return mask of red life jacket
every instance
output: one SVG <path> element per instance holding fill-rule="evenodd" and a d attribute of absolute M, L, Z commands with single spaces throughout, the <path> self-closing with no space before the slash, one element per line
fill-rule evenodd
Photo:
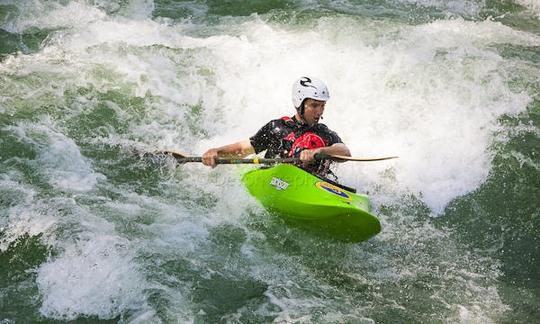
<path fill-rule="evenodd" d="M 291 148 L 289 151 L 289 156 L 295 156 L 300 152 L 305 149 L 313 149 L 327 146 L 324 140 L 318 135 L 311 131 L 307 131 L 296 134 L 295 135 L 295 131 L 290 133 L 284 137 L 284 140 L 292 142 Z M 283 120 L 287 123 L 295 123 L 290 117 L 286 116 L 281 118 Z"/>

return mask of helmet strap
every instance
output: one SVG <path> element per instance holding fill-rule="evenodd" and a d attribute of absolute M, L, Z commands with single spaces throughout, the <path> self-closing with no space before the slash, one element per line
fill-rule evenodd
<path fill-rule="evenodd" d="M 303 120 L 305 120 L 304 116 L 305 108 L 305 103 L 306 99 L 304 99 L 301 104 L 299 108 L 298 107 L 298 112 L 300 116 Z"/>

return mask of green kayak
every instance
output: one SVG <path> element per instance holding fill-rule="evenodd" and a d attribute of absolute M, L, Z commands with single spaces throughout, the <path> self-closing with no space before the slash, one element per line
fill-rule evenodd
<path fill-rule="evenodd" d="M 329 181 L 315 176 L 293 165 L 287 164 L 279 164 L 272 167 L 251 170 L 243 176 L 243 181 L 250 193 L 259 200 L 266 209 L 277 214 L 288 222 L 315 230 L 342 241 L 351 242 L 358 242 L 366 240 L 380 232 L 381 227 L 379 221 L 370 211 L 370 205 L 369 198 L 365 195 L 353 193 L 353 189 L 348 190 Z"/>

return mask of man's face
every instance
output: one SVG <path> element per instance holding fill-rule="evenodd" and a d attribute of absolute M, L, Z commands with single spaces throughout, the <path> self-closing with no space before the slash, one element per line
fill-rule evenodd
<path fill-rule="evenodd" d="M 305 122 L 310 126 L 315 124 L 318 123 L 324 111 L 325 106 L 326 102 L 307 98 L 304 104 L 304 115 L 303 117 Z"/>

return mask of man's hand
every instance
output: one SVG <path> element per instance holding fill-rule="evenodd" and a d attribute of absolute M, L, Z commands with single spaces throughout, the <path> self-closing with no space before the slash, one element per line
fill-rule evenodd
<path fill-rule="evenodd" d="M 315 154 L 316 154 L 322 151 L 322 148 L 318 148 L 314 149 L 305 149 L 300 152 L 300 159 L 303 163 L 306 166 L 313 163 L 315 160 Z"/>
<path fill-rule="evenodd" d="M 213 168 L 216 167 L 216 159 L 218 156 L 218 149 L 214 148 L 211 148 L 202 155 L 202 163 L 207 166 L 209 166 Z"/>

